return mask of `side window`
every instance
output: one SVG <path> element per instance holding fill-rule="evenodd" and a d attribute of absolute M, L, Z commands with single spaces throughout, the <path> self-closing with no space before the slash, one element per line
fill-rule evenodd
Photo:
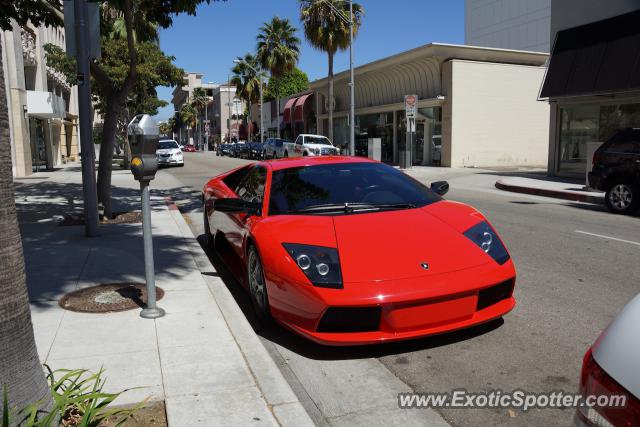
<path fill-rule="evenodd" d="M 240 181 L 238 185 L 235 189 L 235 192 L 241 199 L 252 202 L 262 202 L 264 194 L 267 172 L 264 167 L 257 166 L 250 170 Z"/>
<path fill-rule="evenodd" d="M 302 136 L 298 136 L 296 140 L 295 139 L 295 144 L 298 145 L 303 145 L 303 138 Z"/>
<path fill-rule="evenodd" d="M 640 153 L 638 150 L 639 143 L 638 142 L 626 140 L 627 141 L 622 141 L 616 142 L 611 145 L 607 151 L 614 153 L 620 153 L 627 154 Z"/>
<path fill-rule="evenodd" d="M 230 174 L 223 179 L 224 183 L 231 189 L 234 190 L 242 178 L 246 175 L 249 170 L 248 166 L 241 168 Z M 233 147 L 230 144 L 229 147 Z"/>

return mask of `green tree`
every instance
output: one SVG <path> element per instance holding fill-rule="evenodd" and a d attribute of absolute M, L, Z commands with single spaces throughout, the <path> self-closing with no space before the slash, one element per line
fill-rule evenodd
<path fill-rule="evenodd" d="M 307 74 L 296 67 L 291 71 L 278 78 L 272 77 L 269 80 L 267 90 L 264 95 L 266 100 L 270 101 L 276 98 L 274 93 L 278 93 L 281 97 L 285 97 L 306 91 L 309 89 L 309 80 Z"/>
<path fill-rule="evenodd" d="M 191 95 L 191 105 L 195 108 L 196 112 L 196 132 L 198 129 L 198 123 L 203 124 L 202 120 L 198 120 L 198 118 L 203 116 L 209 101 L 207 90 L 201 87 L 195 87 Z M 202 139 L 201 130 L 198 136 L 198 143 L 195 145 L 199 145 Z"/>
<path fill-rule="evenodd" d="M 238 57 L 239 62 L 232 69 L 233 75 L 230 82 L 236 86 L 236 94 L 246 102 L 247 110 L 247 116 L 249 115 L 251 105 L 260 99 L 260 92 L 261 78 L 260 65 L 254 55 L 247 53 L 244 58 Z M 251 131 L 251 126 L 248 124 L 248 130 Z M 249 123 L 249 119 L 247 117 L 247 123 Z"/>
<path fill-rule="evenodd" d="M 188 138 L 190 141 L 193 135 L 193 131 L 197 125 L 197 111 L 193 104 L 189 103 L 184 103 L 180 111 L 180 119 L 183 124 L 187 126 L 189 134 Z"/>
<path fill-rule="evenodd" d="M 114 39 L 120 39 L 119 35 L 126 34 L 126 54 L 122 57 L 128 65 L 122 74 L 116 79 L 106 71 L 101 61 L 91 61 L 91 74 L 104 97 L 105 102 L 103 113 L 104 120 L 100 153 L 100 162 L 98 172 L 98 201 L 103 204 L 105 216 L 112 216 L 111 197 L 111 175 L 114 147 L 118 130 L 118 121 L 121 111 L 125 106 L 130 93 L 134 90 L 138 76 L 138 65 L 141 56 L 136 48 L 136 44 L 142 41 L 150 41 L 149 24 L 158 28 L 167 28 L 171 26 L 176 15 L 182 13 L 195 15 L 198 4 L 219 0 L 163 0 L 159 6 L 158 0 L 102 0 L 103 11 L 101 29 L 108 28 L 113 29 L 107 34 L 103 34 L 103 39 L 108 36 Z M 124 31 L 117 30 L 119 20 L 121 20 Z"/>
<path fill-rule="evenodd" d="M 11 146 L 7 100 L 2 67 L 0 67 L 0 389 L 7 391 L 10 408 L 22 408 L 34 402 L 42 402 L 41 409 L 46 410 L 51 407 L 51 397 L 35 344 L 26 284 L 23 249 L 15 205 L 11 157 Z M 60 12 L 56 10 L 58 1 L 41 2 L 26 0 L 15 0 L 10 2 L 3 1 L 0 10 L 0 30 L 8 31 L 12 29 L 11 20 L 15 20 L 19 25 L 25 25 L 29 20 L 33 24 L 61 25 Z M 0 57 L 2 57 L 3 46 L 0 39 Z"/>
<path fill-rule="evenodd" d="M 127 125 L 135 114 L 146 114 L 155 115 L 161 107 L 168 104 L 158 98 L 156 88 L 160 86 L 174 86 L 182 84 L 184 71 L 173 64 L 175 58 L 164 54 L 154 42 L 138 42 L 136 47 L 140 59 L 136 70 L 137 74 L 136 84 L 127 96 L 123 106 L 115 117 L 116 123 L 116 150 L 124 150 L 125 168 L 127 168 L 130 157 L 130 150 L 127 137 Z M 124 40 L 104 37 L 102 41 L 102 56 L 100 63 L 103 69 L 114 82 L 121 82 L 125 75 L 128 67 L 127 58 L 127 46 Z M 75 60 L 67 56 L 65 51 L 54 45 L 48 44 L 44 46 L 48 66 L 61 72 L 65 77 L 69 84 L 75 84 Z M 108 107 L 108 100 L 102 86 L 95 84 L 92 87 L 93 104 L 99 114 L 105 115 Z"/>
<path fill-rule="evenodd" d="M 328 54 L 328 81 L 329 85 L 328 96 L 329 111 L 328 116 L 329 126 L 328 137 L 333 141 L 333 133 L 334 85 L 333 81 L 334 73 L 334 57 L 337 51 L 348 49 L 350 42 L 350 24 L 343 19 L 349 20 L 350 13 L 348 0 L 300 0 L 300 18 L 303 24 L 305 36 L 313 47 Z M 353 29 L 355 37 L 361 25 L 364 10 L 360 4 L 353 2 Z"/>
<path fill-rule="evenodd" d="M 270 71 L 272 77 L 280 77 L 287 72 L 291 71 L 297 63 L 300 52 L 300 39 L 295 35 L 296 29 L 290 23 L 288 19 L 282 19 L 276 16 L 270 22 L 266 22 L 260 29 L 257 38 L 257 59 L 263 69 Z M 281 96 L 279 93 L 274 93 L 277 101 L 277 127 L 278 137 L 280 134 L 280 109 L 279 100 Z"/>

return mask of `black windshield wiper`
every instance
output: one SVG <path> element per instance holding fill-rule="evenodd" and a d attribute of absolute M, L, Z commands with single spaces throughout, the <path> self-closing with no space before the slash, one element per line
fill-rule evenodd
<path fill-rule="evenodd" d="M 343 203 L 339 204 L 333 204 L 315 205 L 293 211 L 289 213 L 327 213 L 336 212 L 349 213 L 360 210 L 365 209 L 371 209 L 376 207 L 370 204 L 356 203 Z"/>
<path fill-rule="evenodd" d="M 290 212 L 291 213 L 344 213 L 348 214 L 348 213 L 372 211 L 394 209 L 406 209 L 415 208 L 416 205 L 409 203 L 379 204 L 357 203 L 344 203 L 340 204 L 328 204 L 311 206 Z"/>

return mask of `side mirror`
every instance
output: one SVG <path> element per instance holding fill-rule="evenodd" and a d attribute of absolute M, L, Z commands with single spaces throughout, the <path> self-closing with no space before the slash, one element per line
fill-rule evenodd
<path fill-rule="evenodd" d="M 447 181 L 436 181 L 438 182 L 433 182 L 430 187 L 432 191 L 433 191 L 437 194 L 442 196 L 446 194 L 449 190 L 449 185 Z"/>
<path fill-rule="evenodd" d="M 221 212 L 236 213 L 246 213 L 252 215 L 259 214 L 262 206 L 261 203 L 245 201 L 245 200 L 237 198 L 221 198 L 214 201 L 213 205 L 213 209 Z"/>

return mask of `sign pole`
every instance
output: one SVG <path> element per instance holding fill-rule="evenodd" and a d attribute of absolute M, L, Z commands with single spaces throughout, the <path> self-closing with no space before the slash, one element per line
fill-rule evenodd
<path fill-rule="evenodd" d="M 79 119 L 79 131 L 81 151 L 82 177 L 84 205 L 85 236 L 90 237 L 98 237 L 98 218 L 97 195 L 95 168 L 95 154 L 92 133 L 92 127 L 90 114 L 91 108 L 91 93 L 89 63 L 89 46 L 87 0 L 74 0 L 75 31 L 77 60 Z"/>

